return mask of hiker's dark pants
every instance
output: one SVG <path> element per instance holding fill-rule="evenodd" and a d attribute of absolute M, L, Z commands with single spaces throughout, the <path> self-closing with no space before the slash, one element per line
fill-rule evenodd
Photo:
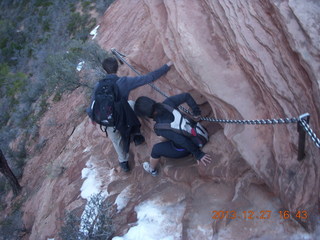
<path fill-rule="evenodd" d="M 172 141 L 164 141 L 166 142 L 161 142 L 154 145 L 151 153 L 151 157 L 156 159 L 161 157 L 174 158 L 180 158 L 188 156 L 191 153 L 185 149 L 177 147 L 176 147 Z"/>

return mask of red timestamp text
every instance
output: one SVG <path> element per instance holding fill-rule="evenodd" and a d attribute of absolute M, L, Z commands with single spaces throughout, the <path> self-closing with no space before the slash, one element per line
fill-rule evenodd
<path fill-rule="evenodd" d="M 284 211 L 272 212 L 271 210 L 251 211 L 253 210 L 243 211 L 232 211 L 234 210 L 228 211 L 222 211 L 224 210 L 219 211 L 215 210 L 216 211 L 212 211 L 212 219 L 246 219 L 250 220 L 257 219 L 262 220 L 266 219 L 270 219 L 272 214 L 274 214 L 282 219 L 289 219 L 292 217 L 302 219 L 307 219 L 308 215 L 307 211 L 303 210 L 295 211 L 297 212 Z"/>
<path fill-rule="evenodd" d="M 240 212 L 234 211 L 212 211 L 213 214 L 212 219 L 225 219 L 223 218 L 230 219 L 269 219 L 271 216 L 271 211 L 267 210 L 263 210 L 258 212 L 252 211 L 248 210 L 250 211 L 244 211 Z"/>
<path fill-rule="evenodd" d="M 283 211 L 279 211 L 280 218 L 283 219 L 291 219 L 289 218 L 294 217 L 298 219 L 307 219 L 308 217 L 308 212 L 305 210 L 300 210 L 293 212 L 291 212 L 287 210 Z"/>

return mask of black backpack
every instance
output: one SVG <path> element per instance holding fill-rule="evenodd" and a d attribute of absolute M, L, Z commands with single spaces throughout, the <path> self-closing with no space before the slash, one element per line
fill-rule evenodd
<path fill-rule="evenodd" d="M 116 113 L 114 110 L 114 103 L 120 99 L 118 86 L 116 84 L 116 80 L 119 78 L 106 78 L 99 81 L 96 89 L 94 93 L 94 98 L 90 107 L 91 117 L 89 113 L 89 115 L 93 121 L 97 123 L 101 126 L 108 127 L 115 126 L 117 119 Z"/>

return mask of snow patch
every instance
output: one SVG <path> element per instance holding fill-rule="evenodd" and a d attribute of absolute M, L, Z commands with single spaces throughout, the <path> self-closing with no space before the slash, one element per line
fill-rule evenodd
<path fill-rule="evenodd" d="M 76 69 L 78 70 L 76 71 L 81 71 L 85 62 L 84 61 L 80 61 L 82 62 L 79 62 Z"/>
<path fill-rule="evenodd" d="M 83 153 L 88 152 L 91 150 L 92 146 L 88 146 L 90 147 L 86 147 L 83 151 Z"/>
<path fill-rule="evenodd" d="M 131 197 L 132 184 L 128 186 L 117 196 L 117 197 L 115 201 L 115 202 L 117 205 L 117 211 L 119 212 L 125 207 L 126 207 Z"/>
<path fill-rule="evenodd" d="M 99 194 L 101 190 L 102 183 L 100 179 L 98 177 L 97 172 L 95 168 L 95 165 L 90 161 L 86 163 L 87 168 L 84 168 L 81 173 L 82 177 L 82 179 L 86 179 L 85 180 L 82 185 L 80 191 L 81 189 L 81 197 L 85 199 L 89 200 L 91 196 L 95 194 Z"/>
<path fill-rule="evenodd" d="M 92 39 L 96 39 L 95 38 L 97 35 L 97 31 L 100 26 L 100 25 L 96 26 L 90 33 L 90 35 L 94 36 L 92 38 Z"/>
<path fill-rule="evenodd" d="M 163 240 L 167 240 L 182 239 L 182 221 L 183 215 L 185 211 L 185 203 L 162 203 L 160 199 L 154 200 L 148 200 L 139 204 L 139 205 L 134 208 L 137 213 L 137 225 L 129 229 L 129 231 L 123 236 L 118 236 L 113 238 L 113 240 L 133 240 L 137 239 L 152 240 L 156 239 Z"/>
<path fill-rule="evenodd" d="M 101 180 L 98 175 L 95 164 L 93 163 L 91 159 L 86 163 L 86 168 L 83 169 L 81 173 L 82 179 L 85 179 L 81 187 L 81 197 L 87 200 L 87 204 L 86 204 L 84 212 L 82 213 L 80 227 L 80 232 L 85 233 L 83 234 L 88 234 L 86 228 L 86 224 L 92 224 L 98 213 L 98 209 L 94 209 L 94 206 L 90 206 L 90 200 L 92 196 L 101 193 L 102 188 L 102 184 Z M 102 196 L 102 201 L 105 199 L 107 194 L 102 193 L 101 198 Z M 92 216 L 86 216 L 85 213 L 90 211 Z M 89 209 L 93 209 L 91 212 Z"/>

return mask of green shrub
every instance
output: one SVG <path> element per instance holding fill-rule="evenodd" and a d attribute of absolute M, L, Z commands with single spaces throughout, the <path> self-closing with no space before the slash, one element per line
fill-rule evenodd
<path fill-rule="evenodd" d="M 76 11 L 76 5 L 72 3 L 69 4 L 70 12 L 73 13 Z"/>
<path fill-rule="evenodd" d="M 0 49 L 4 49 L 7 45 L 9 39 L 6 37 L 2 37 L 4 38 L 0 39 Z"/>
<path fill-rule="evenodd" d="M 70 35 L 74 35 L 78 29 L 79 30 L 82 26 L 81 26 L 85 21 L 82 20 L 84 19 L 79 12 L 74 12 L 76 13 L 72 13 L 72 16 L 71 14 L 69 22 L 67 26 L 67 30 L 69 31 Z"/>
<path fill-rule="evenodd" d="M 17 26 L 15 22 L 8 19 L 4 20 L 0 20 L 0 34 L 1 38 L 0 43 L 0 58 L 2 63 L 7 62 L 11 64 L 9 65 L 15 65 L 17 61 L 18 56 L 22 49 L 24 49 L 27 43 L 27 36 L 25 32 L 21 31 L 17 31 Z"/>
<path fill-rule="evenodd" d="M 53 100 L 55 102 L 59 102 L 60 101 L 62 97 L 62 93 L 60 92 L 58 92 L 54 95 Z"/>
<path fill-rule="evenodd" d="M 85 86 L 91 88 L 94 82 L 105 74 L 101 69 L 101 62 L 107 54 L 92 43 L 84 43 L 96 23 L 95 19 L 86 14 L 76 14 L 76 7 L 80 7 L 81 12 L 88 13 L 87 9 L 96 6 L 101 14 L 107 7 L 107 0 L 80 1 L 74 0 L 65 1 L 59 0 L 0 0 L 0 110 L 1 114 L 0 121 L 0 147 L 9 149 L 8 144 L 24 131 L 28 133 L 28 137 L 38 137 L 38 130 L 37 121 L 47 109 L 47 101 L 48 95 L 43 94 L 47 89 L 50 94 L 56 94 L 54 100 L 58 101 L 63 90 L 71 90 L 79 86 Z M 23 151 L 20 157 L 14 156 L 10 160 L 12 165 L 23 167 L 25 160 Z M 80 72 L 76 71 L 76 66 L 81 61 L 85 61 L 84 70 Z M 54 65 L 48 65 L 51 61 Z M 48 87 L 52 83 L 52 88 Z M 67 30 L 68 26 L 71 32 Z"/>
<path fill-rule="evenodd" d="M 0 124 L 0 128 L 5 125 L 6 125 L 10 118 L 10 113 L 7 111 L 2 111 L 1 113 Z"/>
<path fill-rule="evenodd" d="M 67 90 L 71 91 L 79 87 L 85 87 L 92 88 L 94 83 L 103 73 L 101 66 L 102 60 L 109 55 L 96 44 L 92 43 L 84 43 L 80 41 L 73 41 L 67 47 L 68 51 L 62 51 L 50 56 L 46 59 L 45 76 L 49 84 L 49 89 L 57 89 L 57 92 L 60 93 Z M 76 68 L 80 61 L 85 61 L 85 65 L 84 69 L 90 69 L 90 74 L 85 74 L 85 76 L 80 79 L 79 73 Z"/>
<path fill-rule="evenodd" d="M 1 202 L 1 197 L 4 196 L 5 196 L 5 194 L 9 188 L 7 185 L 8 185 L 8 181 L 6 179 L 3 175 L 0 175 L 0 200 Z M 0 204 L 5 205 L 5 203 L 0 202 Z"/>
<path fill-rule="evenodd" d="M 9 66 L 5 63 L 1 64 L 0 65 L 0 88 L 1 88 L 6 79 L 6 78 L 10 71 Z"/>
<path fill-rule="evenodd" d="M 112 218 L 114 211 L 111 204 L 107 201 L 103 199 L 105 198 L 100 194 L 90 197 L 92 198 L 88 201 L 84 211 L 81 217 L 73 213 L 68 213 L 65 219 L 63 227 L 61 228 L 60 235 L 61 239 L 66 240 L 83 240 L 87 239 L 96 240 L 109 239 L 112 235 L 114 231 L 113 229 Z"/>
<path fill-rule="evenodd" d="M 6 87 L 7 95 L 10 96 L 15 96 L 15 94 L 22 92 L 25 88 L 27 77 L 27 75 L 23 73 L 8 73 L 6 77 Z"/>
<path fill-rule="evenodd" d="M 43 23 L 42 28 L 44 32 L 49 32 L 50 31 L 50 27 L 51 25 L 49 21 L 50 20 L 45 20 Z"/>
<path fill-rule="evenodd" d="M 39 118 L 46 112 L 48 107 L 49 107 L 49 103 L 48 105 L 47 100 L 45 97 L 42 97 L 40 104 L 40 112 L 39 110 L 38 116 Z"/>
<path fill-rule="evenodd" d="M 48 11 L 47 8 L 41 8 L 38 13 L 38 15 L 42 21 L 42 17 L 44 17 L 48 15 Z"/>
<path fill-rule="evenodd" d="M 82 8 L 85 10 L 89 8 L 91 7 L 89 6 L 93 3 L 90 1 L 85 1 L 83 2 L 82 3 Z"/>
<path fill-rule="evenodd" d="M 4 218 L 4 220 L 0 222 L 0 235 L 2 238 L 0 239 L 11 240 L 21 239 L 21 236 L 26 230 L 23 225 L 22 216 L 22 212 L 19 210 L 17 210 L 10 215 Z"/>
<path fill-rule="evenodd" d="M 35 4 L 34 5 L 34 6 L 39 7 L 48 7 L 54 4 L 50 1 L 46 0 L 36 0 Z"/>
<path fill-rule="evenodd" d="M 11 73 L 8 65 L 4 63 L 5 64 L 0 64 L 0 93 L 1 91 L 0 97 L 9 96 L 9 97 L 13 97 L 18 93 L 20 93 L 24 91 L 27 80 L 27 75 L 24 73 L 19 72 L 17 73 Z"/>

